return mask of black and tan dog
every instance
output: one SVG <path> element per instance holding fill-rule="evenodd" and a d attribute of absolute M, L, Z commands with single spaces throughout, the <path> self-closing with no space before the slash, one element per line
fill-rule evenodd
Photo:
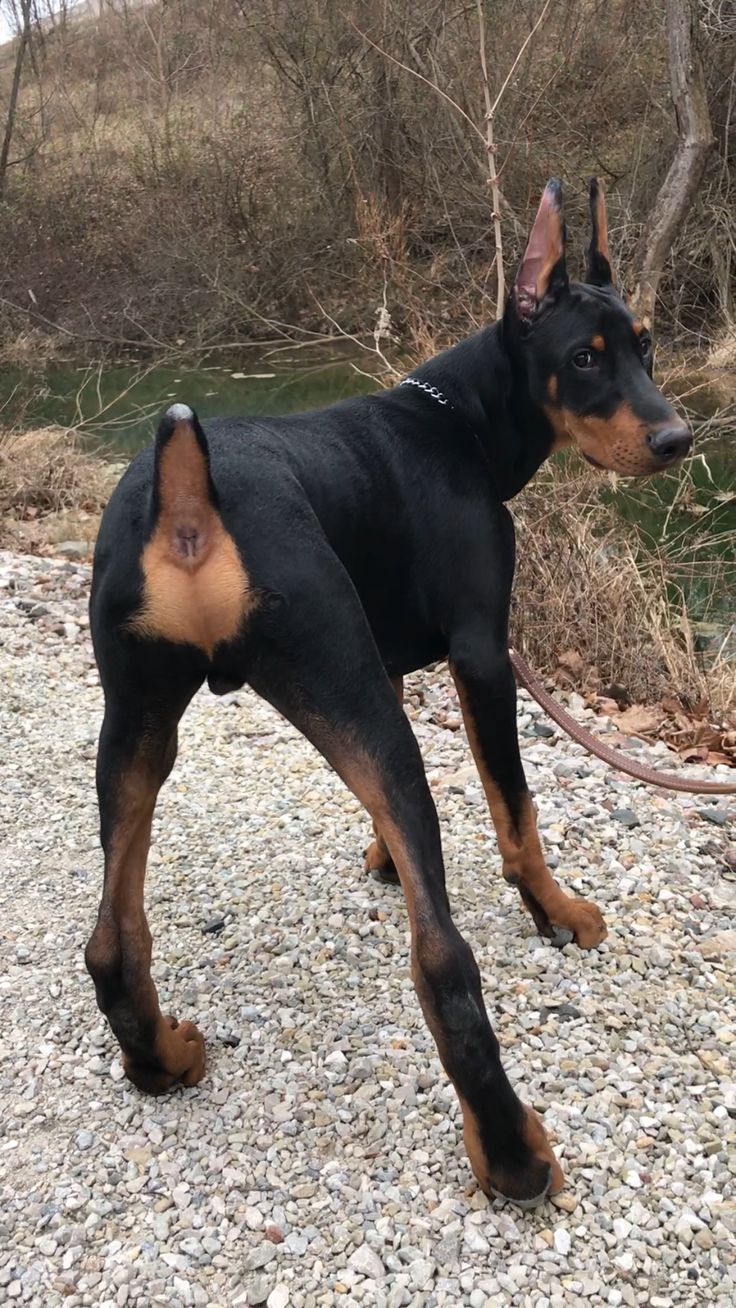
<path fill-rule="evenodd" d="M 691 436 L 651 380 L 652 346 L 646 326 L 632 317 L 612 282 L 602 194 L 591 185 L 592 235 L 585 284 L 568 283 L 559 184 L 548 183 L 503 319 L 419 368 L 397 388 L 296 417 L 212 420 L 204 432 L 190 408 L 177 403 L 164 415 L 154 446 L 135 458 L 105 512 L 96 552 L 91 610 L 94 643 L 106 704 L 96 769 L 106 874 L 99 918 L 85 954 L 100 1005 L 122 1047 L 127 1075 L 142 1089 L 159 1093 L 178 1081 L 193 1086 L 205 1072 L 204 1042 L 195 1025 L 162 1016 L 150 970 L 151 938 L 144 912 L 144 880 L 155 799 L 177 756 L 177 723 L 205 678 L 215 694 L 248 684 L 310 739 L 369 811 L 376 831 L 366 864 L 401 880 L 411 924 L 413 976 L 420 1002 L 463 1109 L 465 1143 L 482 1189 L 531 1204 L 564 1182 L 539 1118 L 520 1102 L 506 1078 L 485 1008 L 475 958 L 450 917 L 437 816 L 416 742 L 401 706 L 402 675 L 447 657 L 496 829 L 506 879 L 517 887 L 540 932 L 555 943 L 594 948 L 606 934 L 598 908 L 562 892 L 545 865 L 517 743 L 515 685 L 508 654 L 507 622 L 514 565 L 514 528 L 504 503 L 518 492 L 553 451 L 572 443 L 597 467 L 643 475 L 672 464 L 690 448 Z"/>

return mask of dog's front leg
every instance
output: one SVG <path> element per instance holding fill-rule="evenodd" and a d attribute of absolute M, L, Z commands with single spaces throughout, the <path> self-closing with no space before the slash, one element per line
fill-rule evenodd
<path fill-rule="evenodd" d="M 566 895 L 548 870 L 538 835 L 535 812 L 521 763 L 516 724 L 516 686 L 505 641 L 488 642 L 488 627 L 475 624 L 455 637 L 450 662 L 462 709 L 468 738 L 488 801 L 503 862 L 503 874 L 507 881 L 516 886 L 540 933 L 561 946 L 573 940 L 583 949 L 593 948 L 606 937 L 606 926 L 596 905 Z"/>

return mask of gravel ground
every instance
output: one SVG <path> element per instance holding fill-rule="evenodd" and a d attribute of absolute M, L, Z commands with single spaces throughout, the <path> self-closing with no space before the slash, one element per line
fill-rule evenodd
<path fill-rule="evenodd" d="M 0 740 L 0 919 L 5 967 L 0 983 L 0 1302 L 54 1305 L 269 1305 L 530 1305 L 732 1305 L 734 1301 L 735 1166 L 734 879 L 728 804 L 652 792 L 616 777 L 552 730 L 528 698 L 519 700 L 523 749 L 550 857 L 572 887 L 601 904 L 610 928 L 609 941 L 591 954 L 545 946 L 500 876 L 497 852 L 445 674 L 410 678 L 410 712 L 441 812 L 450 890 L 458 925 L 476 948 L 490 1011 L 513 1082 L 544 1115 L 570 1183 L 563 1195 L 528 1214 L 486 1199 L 475 1186 L 460 1142 L 457 1105 L 434 1052 L 408 977 L 407 919 L 398 890 L 377 885 L 360 870 L 369 824 L 357 804 L 295 731 L 245 690 L 218 701 L 202 691 L 185 718 L 180 757 L 157 814 L 148 895 L 156 977 L 164 1007 L 200 1023 L 208 1041 L 209 1069 L 202 1086 L 153 1101 L 129 1087 L 82 962 L 101 887 L 92 769 L 101 703 L 87 632 L 88 568 L 82 562 L 0 554 Z M 665 751 L 629 743 L 655 761 Z"/>

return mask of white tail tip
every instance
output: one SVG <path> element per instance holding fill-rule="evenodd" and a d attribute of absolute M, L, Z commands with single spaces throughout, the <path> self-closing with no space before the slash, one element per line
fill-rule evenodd
<path fill-rule="evenodd" d="M 194 416 L 193 411 L 188 405 L 181 403 L 174 403 L 166 412 L 166 417 L 175 422 L 184 421 L 191 421 Z"/>

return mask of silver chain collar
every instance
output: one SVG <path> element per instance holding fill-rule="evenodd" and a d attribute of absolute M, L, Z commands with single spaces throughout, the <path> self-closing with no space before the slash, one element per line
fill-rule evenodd
<path fill-rule="evenodd" d="M 398 384 L 403 385 L 410 385 L 416 387 L 424 392 L 441 405 L 445 406 L 452 407 L 447 399 L 438 388 L 428 383 L 412 377 L 408 377 Z"/>
<path fill-rule="evenodd" d="M 495 483 L 493 471 L 488 453 L 476 431 L 470 425 L 453 407 L 450 402 L 438 388 L 428 383 L 410 376 L 402 380 L 399 385 L 413 386 L 425 393 L 439 404 L 447 407 L 463 422 L 475 441 Z"/>

